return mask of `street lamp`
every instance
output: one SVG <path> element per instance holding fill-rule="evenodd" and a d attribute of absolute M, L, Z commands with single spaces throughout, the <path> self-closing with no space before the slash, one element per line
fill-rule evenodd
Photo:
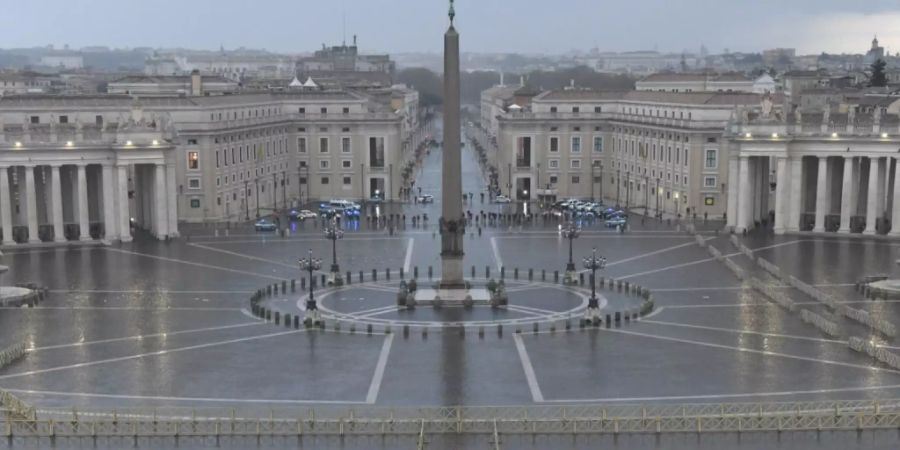
<path fill-rule="evenodd" d="M 243 198 L 244 196 L 245 212 L 245 220 L 249 222 L 249 187 L 248 189 L 249 180 L 244 180 L 245 190 L 244 188 L 244 193 Z"/>
<path fill-rule="evenodd" d="M 616 207 L 618 208 L 620 204 L 620 190 L 621 186 L 620 173 L 620 169 L 616 169 L 616 184 L 617 188 L 616 193 Z"/>
<path fill-rule="evenodd" d="M 596 323 L 600 321 L 599 302 L 596 293 L 596 272 L 605 268 L 606 264 L 606 258 L 597 256 L 596 248 L 593 247 L 592 256 L 584 258 L 583 263 L 585 268 L 591 270 L 591 297 L 589 301 L 585 319 L 592 322 Z"/>
<path fill-rule="evenodd" d="M 568 283 L 573 283 L 575 274 L 575 265 L 573 259 L 573 241 L 580 236 L 581 230 L 576 223 L 570 221 L 561 226 L 560 230 L 562 237 L 569 240 L 569 257 L 565 272 L 565 281 Z"/>
<path fill-rule="evenodd" d="M 322 260 L 313 257 L 311 248 L 307 258 L 302 258 L 298 261 L 301 270 L 308 272 L 310 281 L 309 286 L 309 295 L 306 304 L 306 315 L 304 319 L 305 326 L 316 326 L 321 323 L 321 319 L 314 296 L 314 271 L 321 268 Z"/>
<path fill-rule="evenodd" d="M 674 191 L 673 196 L 673 200 L 675 204 L 676 220 L 680 220 L 679 209 L 679 193 Z"/>
<path fill-rule="evenodd" d="M 333 262 L 331 265 L 331 271 L 334 278 L 334 284 L 339 284 L 340 274 L 340 269 L 337 261 L 336 250 L 336 241 L 343 238 L 344 232 L 339 226 L 337 222 L 337 217 L 334 217 L 324 231 L 327 239 L 332 241 L 333 258 Z"/>

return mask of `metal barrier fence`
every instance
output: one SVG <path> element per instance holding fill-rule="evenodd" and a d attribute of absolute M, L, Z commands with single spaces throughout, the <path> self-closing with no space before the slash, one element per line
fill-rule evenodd
<path fill-rule="evenodd" d="M 321 408 L 304 410 L 271 411 L 268 417 L 247 417 L 234 410 L 188 410 L 175 408 L 152 411 L 103 412 L 45 411 L 40 420 L 0 420 L 0 431 L 8 437 L 63 437 L 228 436 L 375 435 L 474 434 L 597 434 L 817 430 L 856 430 L 900 427 L 900 400 L 883 401 L 840 401 L 818 402 L 657 405 L 595 405 L 480 407 L 391 408 L 364 407 L 356 409 Z"/>
<path fill-rule="evenodd" d="M 840 335 L 837 324 L 816 313 L 810 311 L 804 308 L 801 312 L 801 318 L 804 322 L 812 325 L 828 335 L 836 337 Z"/>
<path fill-rule="evenodd" d="M 871 341 L 856 337 L 851 337 L 848 342 L 849 347 L 853 350 L 858 352 L 865 353 L 879 361 L 895 369 L 900 369 L 900 357 L 875 343 Z"/>
<path fill-rule="evenodd" d="M 36 409 L 22 401 L 15 396 L 8 392 L 0 390 L 0 410 L 6 411 L 10 417 L 16 420 L 22 420 L 27 421 L 32 420 L 36 420 L 37 416 Z"/>
<path fill-rule="evenodd" d="M 6 348 L 0 351 L 0 369 L 8 365 L 22 357 L 26 354 L 28 350 L 27 346 L 24 341 Z"/>

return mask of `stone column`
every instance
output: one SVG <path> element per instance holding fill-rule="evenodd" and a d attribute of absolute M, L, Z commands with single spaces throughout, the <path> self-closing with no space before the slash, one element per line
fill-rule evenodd
<path fill-rule="evenodd" d="M 90 235 L 89 210 L 89 205 L 87 191 L 87 177 L 85 164 L 77 164 L 77 193 L 78 197 L 77 208 L 77 214 L 79 225 L 79 239 L 82 241 L 87 241 L 92 239 Z"/>
<path fill-rule="evenodd" d="M 60 172 L 61 165 L 51 165 L 51 200 L 52 220 L 54 232 L 54 242 L 65 242 L 66 240 L 64 227 L 63 208 L 61 183 Z"/>
<path fill-rule="evenodd" d="M 817 185 L 816 190 L 816 203 L 814 232 L 825 232 L 825 218 L 828 211 L 827 184 L 827 157 L 818 157 Z"/>
<path fill-rule="evenodd" d="M 853 157 L 845 156 L 843 159 L 844 164 L 843 171 L 843 176 L 841 198 L 841 220 L 839 233 L 850 233 L 850 228 L 851 219 L 856 209 L 856 199 L 854 195 L 853 179 L 854 181 L 854 161 Z"/>
<path fill-rule="evenodd" d="M 166 188 L 168 212 L 168 230 L 170 236 L 178 236 L 178 221 L 176 185 L 176 173 L 174 164 L 168 164 L 166 172 Z M 246 193 L 244 190 L 243 194 L 246 198 Z"/>
<path fill-rule="evenodd" d="M 12 213 L 10 191 L 9 178 L 8 171 L 9 167 L 4 166 L 0 166 L 0 221 L 2 221 L 3 241 L 4 245 L 14 244 L 13 236 Z"/>
<path fill-rule="evenodd" d="M 878 184 L 880 165 L 880 158 L 874 157 L 870 157 L 869 177 L 868 184 L 867 200 L 866 221 L 866 226 L 864 234 L 872 235 L 876 233 L 876 222 L 878 215 Z"/>
<path fill-rule="evenodd" d="M 738 216 L 736 230 L 738 232 L 743 232 L 747 230 L 752 222 L 752 210 L 754 201 L 751 188 L 752 181 L 750 177 L 750 164 L 748 156 L 740 156 L 739 179 Z"/>
<path fill-rule="evenodd" d="M 34 171 L 35 165 L 25 166 L 25 178 L 27 210 L 28 243 L 39 243 L 40 239 L 38 235 L 37 204 L 37 196 L 35 186 Z"/>
<path fill-rule="evenodd" d="M 736 157 L 729 159 L 728 185 L 727 200 L 727 227 L 732 230 L 734 230 L 738 224 L 737 220 L 738 202 L 738 191 L 740 183 L 739 172 L 739 161 Z M 660 195 L 657 191 L 654 195 Z"/>
<path fill-rule="evenodd" d="M 116 220 L 114 192 L 113 172 L 113 168 L 111 164 L 103 164 L 102 169 L 102 188 L 103 210 L 104 230 L 105 228 L 104 238 L 109 241 L 118 238 L 118 228 Z"/>
<path fill-rule="evenodd" d="M 153 189 L 153 200 L 154 202 L 152 215 L 155 225 L 156 237 L 159 239 L 165 239 L 168 234 L 168 209 L 166 199 L 167 192 L 166 185 L 166 167 L 164 163 L 159 163 L 154 165 L 154 169 L 155 183 Z"/>
<path fill-rule="evenodd" d="M 788 219 L 785 227 L 787 232 L 799 231 L 799 227 L 801 211 L 801 202 L 803 189 L 804 189 L 802 176 L 803 170 L 803 160 L 801 156 L 789 160 L 791 187 L 790 194 L 789 209 L 787 213 Z"/>
<path fill-rule="evenodd" d="M 788 160 L 784 157 L 778 157 L 776 165 L 776 189 L 775 212 L 775 219 L 774 230 L 775 234 L 784 234 L 787 220 L 786 214 L 789 209 L 788 204 L 788 178 L 787 174 L 788 166 L 787 167 Z"/>
<path fill-rule="evenodd" d="M 116 168 L 116 191 L 115 195 L 117 200 L 117 213 L 119 237 L 122 242 L 130 242 L 132 238 L 130 230 L 130 216 L 129 205 L 127 164 L 119 164 Z"/>
<path fill-rule="evenodd" d="M 893 204 L 892 209 L 891 230 L 889 234 L 891 236 L 900 236 L 900 158 L 894 158 L 895 174 L 893 188 Z"/>

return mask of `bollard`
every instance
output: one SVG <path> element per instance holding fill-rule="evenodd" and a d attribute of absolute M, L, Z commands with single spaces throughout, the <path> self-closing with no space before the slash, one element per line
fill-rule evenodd
<path fill-rule="evenodd" d="M 363 283 L 364 279 L 363 271 L 361 269 L 358 274 L 359 278 L 359 282 L 362 283 Z"/>
<path fill-rule="evenodd" d="M 274 283 L 273 286 L 273 291 L 274 295 L 278 295 L 279 291 L 279 287 L 277 283 Z"/>
<path fill-rule="evenodd" d="M 559 274 L 558 270 L 554 270 L 554 282 L 557 283 L 559 282 Z"/>
<path fill-rule="evenodd" d="M 386 271 L 386 280 L 390 281 L 389 280 L 391 279 L 390 274 L 391 273 L 389 268 L 387 268 Z"/>
<path fill-rule="evenodd" d="M 611 322 L 611 316 L 610 314 L 606 314 L 605 317 L 605 323 L 606 323 L 608 327 Z"/>
<path fill-rule="evenodd" d="M 505 266 L 501 266 L 500 271 L 500 278 L 502 281 L 505 277 Z"/>
<path fill-rule="evenodd" d="M 517 266 L 515 269 L 514 267 L 514 279 L 518 280 L 519 270 Z"/>
<path fill-rule="evenodd" d="M 579 273 L 579 284 L 583 286 L 584 284 L 584 273 Z"/>
<path fill-rule="evenodd" d="M 321 274 L 321 285 L 323 288 L 327 286 L 327 281 L 326 276 L 325 274 Z"/>
<path fill-rule="evenodd" d="M 617 324 L 621 322 L 621 313 L 618 311 L 616 311 L 614 315 L 614 320 Z"/>
<path fill-rule="evenodd" d="M 352 283 L 352 272 L 348 270 L 346 274 L 346 282 L 348 285 Z"/>
<path fill-rule="evenodd" d="M 533 331 L 534 333 L 538 333 L 539 331 L 539 326 L 538 322 L 534 322 L 536 323 L 533 323 Z"/>
<path fill-rule="evenodd" d="M 293 319 L 293 325 L 294 329 L 299 329 L 300 327 L 300 317 L 297 315 L 295 315 Z"/>
<path fill-rule="evenodd" d="M 372 324 L 367 324 L 366 330 L 367 334 L 372 334 L 373 328 Z"/>
<path fill-rule="evenodd" d="M 416 279 L 418 278 L 419 274 L 418 266 L 414 266 L 413 274 L 413 278 Z"/>
<path fill-rule="evenodd" d="M 373 281 L 377 281 L 377 271 L 374 269 L 372 269 L 372 279 Z"/>
<path fill-rule="evenodd" d="M 503 328 L 502 324 L 498 324 L 497 327 L 497 333 L 498 337 L 502 337 L 503 332 Z"/>
<path fill-rule="evenodd" d="M 485 279 L 489 279 L 490 277 L 490 266 L 485 266 Z"/>
<path fill-rule="evenodd" d="M 471 271 L 471 277 L 474 279 L 476 276 L 476 267 L 473 265 L 472 264 Z"/>
<path fill-rule="evenodd" d="M 428 327 L 426 326 L 422 328 L 422 337 L 423 339 L 427 339 L 428 333 Z"/>
<path fill-rule="evenodd" d="M 478 337 L 481 339 L 485 338 L 484 337 L 484 327 L 483 325 L 479 327 L 478 333 Z"/>
<path fill-rule="evenodd" d="M 399 270 L 399 276 L 401 280 L 404 280 L 405 278 L 404 268 L 402 266 Z"/>
<path fill-rule="evenodd" d="M 566 331 L 570 331 L 571 329 L 571 321 L 567 319 L 566 321 L 565 319 L 565 329 Z"/>
<path fill-rule="evenodd" d="M 429 280 L 431 280 L 433 276 L 433 270 L 432 266 L 429 265 L 428 268 L 428 276 Z"/>
<path fill-rule="evenodd" d="M 404 324 L 403 329 L 403 336 L 404 338 L 408 338 L 409 334 L 409 326 L 408 324 Z"/>
<path fill-rule="evenodd" d="M 272 290 L 271 285 L 270 285 L 266 287 L 266 294 L 269 296 L 273 295 L 272 294 Z"/>
<path fill-rule="evenodd" d="M 291 292 L 296 292 L 296 279 L 291 279 Z"/>
<path fill-rule="evenodd" d="M 266 320 L 267 322 L 272 320 L 272 311 L 267 309 L 266 312 Z"/>
<path fill-rule="evenodd" d="M 306 278 L 301 278 L 301 289 L 304 290 L 306 289 Z"/>
<path fill-rule="evenodd" d="M 533 268 L 529 268 L 528 271 L 528 280 L 531 281 L 533 280 Z"/>

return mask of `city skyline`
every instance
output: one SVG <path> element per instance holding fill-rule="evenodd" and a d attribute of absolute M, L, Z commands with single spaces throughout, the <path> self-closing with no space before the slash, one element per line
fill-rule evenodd
<path fill-rule="evenodd" d="M 458 27 L 467 33 L 462 43 L 463 52 L 490 53 L 563 53 L 573 50 L 629 51 L 657 49 L 664 52 L 698 51 L 703 44 L 714 54 L 724 50 L 754 52 L 773 47 L 793 47 L 801 54 L 861 53 L 875 34 L 890 53 L 900 51 L 900 33 L 891 25 L 900 20 L 900 7 L 893 2 L 878 0 L 862 5 L 846 5 L 842 2 L 801 0 L 783 4 L 771 0 L 725 5 L 703 0 L 686 0 L 675 5 L 657 0 L 597 4 L 584 0 L 567 0 L 553 3 L 523 0 L 513 13 L 505 2 L 490 0 L 475 3 L 457 1 Z M 47 4 L 10 4 L 0 22 L 0 36 L 5 48 L 46 46 L 81 48 L 95 45 L 113 47 L 257 48 L 286 53 L 307 52 L 357 37 L 363 50 L 395 53 L 440 51 L 437 37 L 446 20 L 446 1 L 417 2 L 412 0 L 342 0 L 334 4 L 294 4 L 278 0 L 263 0 L 251 11 L 235 0 L 213 2 L 205 0 L 183 4 L 168 0 L 119 8 L 110 0 L 60 2 L 50 1 L 55 16 L 69 18 L 37 33 L 34 24 L 47 14 Z M 520 27 L 552 30 L 556 33 L 516 32 Z"/>

